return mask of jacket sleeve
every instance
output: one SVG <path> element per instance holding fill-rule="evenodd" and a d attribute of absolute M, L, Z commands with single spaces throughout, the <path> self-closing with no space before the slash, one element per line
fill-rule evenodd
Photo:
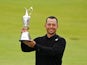
<path fill-rule="evenodd" d="M 24 52 L 29 52 L 34 51 L 34 48 L 32 48 L 26 45 L 22 42 L 21 43 L 21 50 Z"/>
<path fill-rule="evenodd" d="M 53 47 L 46 47 L 39 44 L 36 44 L 35 47 L 36 50 L 39 50 L 40 53 L 40 51 L 44 53 L 44 55 L 52 55 L 50 56 L 61 55 L 62 53 L 62 56 L 65 49 L 66 43 L 66 42 L 64 38 L 60 38 L 57 42 L 55 42 Z"/>

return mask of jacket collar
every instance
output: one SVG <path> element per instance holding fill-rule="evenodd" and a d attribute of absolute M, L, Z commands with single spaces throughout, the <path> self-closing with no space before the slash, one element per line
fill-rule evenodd
<path fill-rule="evenodd" d="M 46 33 L 45 38 L 53 40 L 51 39 L 55 39 L 60 37 L 56 34 L 53 36 L 49 38 L 47 35 Z"/>

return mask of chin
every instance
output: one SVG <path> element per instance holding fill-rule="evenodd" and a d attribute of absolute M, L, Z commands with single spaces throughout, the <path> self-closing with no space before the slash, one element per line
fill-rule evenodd
<path fill-rule="evenodd" d="M 53 32 L 54 33 L 51 32 L 48 33 L 51 35 L 56 34 Z"/>
<path fill-rule="evenodd" d="M 53 31 L 47 30 L 47 33 L 51 35 L 55 34 L 56 32 L 57 31 Z"/>

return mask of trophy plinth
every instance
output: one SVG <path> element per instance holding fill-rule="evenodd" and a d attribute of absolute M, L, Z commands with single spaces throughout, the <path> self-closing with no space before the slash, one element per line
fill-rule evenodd
<path fill-rule="evenodd" d="M 21 37 L 20 41 L 24 41 L 25 40 L 30 41 L 31 39 L 29 33 L 30 32 L 25 31 L 27 32 L 23 32 L 21 35 Z"/>
<path fill-rule="evenodd" d="M 25 31 L 21 33 L 21 37 L 19 41 L 27 41 L 25 40 L 30 41 L 31 41 L 30 33 L 28 32 L 28 28 L 30 27 L 28 27 L 30 23 L 30 20 L 31 16 L 30 16 L 33 9 L 31 6 L 29 10 L 29 16 L 28 13 L 28 9 L 25 8 L 26 11 L 24 16 L 23 17 L 23 28 L 27 31 Z"/>

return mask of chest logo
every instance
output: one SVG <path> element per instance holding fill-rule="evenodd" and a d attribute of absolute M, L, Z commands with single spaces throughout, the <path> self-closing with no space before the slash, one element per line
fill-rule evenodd
<path fill-rule="evenodd" d="M 58 41 L 58 38 L 56 38 L 55 41 Z"/>

